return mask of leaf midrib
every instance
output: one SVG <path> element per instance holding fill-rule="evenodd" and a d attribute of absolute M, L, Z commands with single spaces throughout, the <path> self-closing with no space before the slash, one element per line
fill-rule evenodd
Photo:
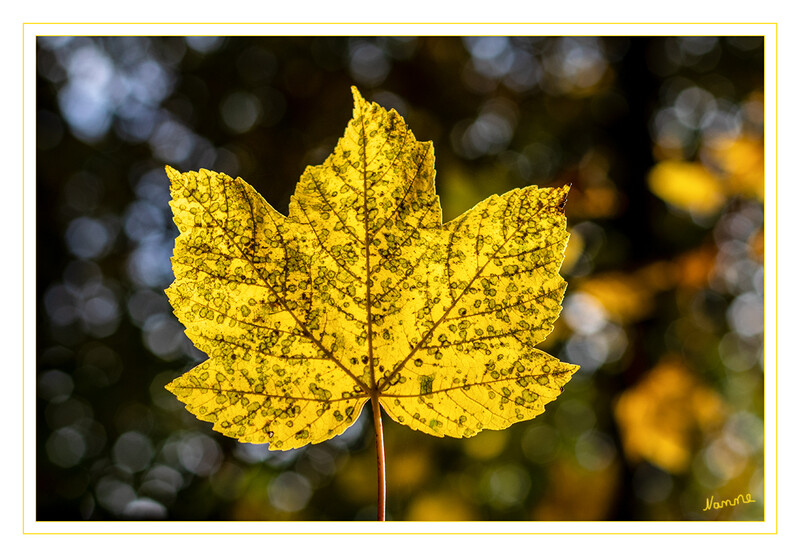
<path fill-rule="evenodd" d="M 366 308 L 367 339 L 369 370 L 371 384 L 367 392 L 371 399 L 378 395 L 374 360 L 372 314 L 372 295 L 371 291 L 372 283 L 371 258 L 371 235 L 369 229 L 368 194 L 369 192 L 367 174 L 367 136 L 365 128 L 365 118 L 363 108 L 359 112 L 361 124 L 361 168 L 363 191 L 364 198 L 363 202 L 364 224 L 365 266 L 365 272 L 366 294 L 365 298 Z"/>

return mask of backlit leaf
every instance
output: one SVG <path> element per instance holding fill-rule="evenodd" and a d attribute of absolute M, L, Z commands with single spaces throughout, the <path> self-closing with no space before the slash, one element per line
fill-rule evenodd
<path fill-rule="evenodd" d="M 414 429 L 437 436 L 469 437 L 484 429 L 500 429 L 542 413 L 545 404 L 555 399 L 577 368 L 534 348 L 547 336 L 559 314 L 566 283 L 558 273 L 567 241 L 564 212 L 569 186 L 550 188 L 529 187 L 486 199 L 456 219 L 442 225 L 440 202 L 434 190 L 434 157 L 431 142 L 418 142 L 398 114 L 364 100 L 354 88 L 354 114 L 332 155 L 321 165 L 308 167 L 302 175 L 285 216 L 274 210 L 247 182 L 207 170 L 182 173 L 168 167 L 175 223 L 180 231 L 172 258 L 175 280 L 166 292 L 191 341 L 209 358 L 167 386 L 198 418 L 214 423 L 214 429 L 244 442 L 269 443 L 272 449 L 289 449 L 323 441 L 341 433 L 356 420 L 367 400 L 377 399 L 389 417 Z"/>

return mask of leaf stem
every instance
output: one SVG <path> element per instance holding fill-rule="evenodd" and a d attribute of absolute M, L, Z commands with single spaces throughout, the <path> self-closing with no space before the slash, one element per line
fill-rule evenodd
<path fill-rule="evenodd" d="M 373 419 L 376 437 L 376 446 L 378 473 L 378 521 L 385 521 L 386 511 L 386 484 L 385 455 L 383 433 L 380 406 L 378 397 L 373 395 L 371 398 L 371 402 L 373 414 Z"/>

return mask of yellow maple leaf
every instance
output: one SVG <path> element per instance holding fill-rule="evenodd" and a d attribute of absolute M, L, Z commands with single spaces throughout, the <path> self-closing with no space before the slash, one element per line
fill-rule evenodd
<path fill-rule="evenodd" d="M 535 348 L 550 332 L 558 316 L 566 284 L 559 272 L 567 239 L 564 211 L 568 187 L 518 189 L 487 199 L 445 225 L 434 189 L 434 157 L 431 142 L 418 142 L 397 113 L 365 101 L 354 87 L 355 110 L 342 138 L 324 164 L 305 169 L 285 216 L 277 212 L 245 181 L 207 170 L 182 173 L 168 167 L 175 223 L 180 231 L 172 260 L 175 280 L 166 292 L 188 336 L 209 358 L 166 386 L 200 419 L 212 422 L 215 430 L 244 442 L 269 443 L 271 449 L 291 449 L 337 436 L 356 420 L 366 402 L 413 429 L 439 436 L 469 437 L 484 429 L 500 429 L 540 414 L 577 369 Z"/>

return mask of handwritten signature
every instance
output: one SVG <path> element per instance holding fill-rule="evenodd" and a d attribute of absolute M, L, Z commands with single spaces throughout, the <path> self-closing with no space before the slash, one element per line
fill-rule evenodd
<path fill-rule="evenodd" d="M 756 501 L 752 498 L 750 493 L 736 495 L 735 499 L 724 499 L 719 501 L 715 501 L 714 496 L 706 499 L 706 506 L 701 510 L 706 511 L 713 509 L 720 509 L 731 506 L 735 506 L 742 504 L 755 503 Z"/>

